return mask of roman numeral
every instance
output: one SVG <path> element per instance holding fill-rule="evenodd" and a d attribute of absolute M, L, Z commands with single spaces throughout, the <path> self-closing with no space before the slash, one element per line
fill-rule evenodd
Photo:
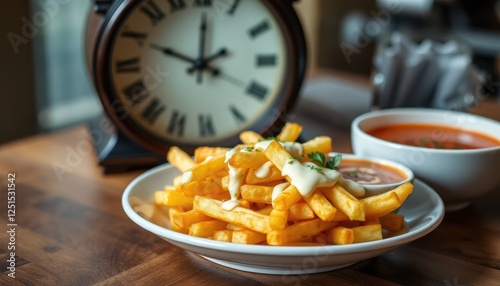
<path fill-rule="evenodd" d="M 231 6 L 227 12 L 228 14 L 232 16 L 235 12 L 238 6 L 241 2 L 241 0 L 234 0 L 233 4 Z"/>
<path fill-rule="evenodd" d="M 120 35 L 124 37 L 127 37 L 132 39 L 136 41 L 138 45 L 142 47 L 147 36 L 147 34 L 145 33 L 138 32 L 127 30 L 129 29 L 124 29 Z"/>
<path fill-rule="evenodd" d="M 250 36 L 252 39 L 263 33 L 271 28 L 269 24 L 266 20 L 263 20 L 263 21 L 254 26 L 248 31 Z"/>
<path fill-rule="evenodd" d="M 198 120 L 200 129 L 200 135 L 201 137 L 214 136 L 215 134 L 215 130 L 213 124 L 212 119 L 210 115 L 205 116 L 201 114 L 198 116 Z"/>
<path fill-rule="evenodd" d="M 157 119 L 159 115 L 165 111 L 165 106 L 161 104 L 161 101 L 157 98 L 153 98 L 148 104 L 141 114 L 148 123 L 153 124 Z"/>
<path fill-rule="evenodd" d="M 256 56 L 256 63 L 257 67 L 273 66 L 276 65 L 277 56 L 273 54 L 269 54 L 263 55 L 264 54 L 260 54 Z"/>
<path fill-rule="evenodd" d="M 185 1 L 183 0 L 168 0 L 168 1 L 170 5 L 170 9 L 171 13 L 172 13 L 185 8 L 186 6 Z"/>
<path fill-rule="evenodd" d="M 186 115 L 185 114 L 181 115 L 178 111 L 174 110 L 171 117 L 169 122 L 170 122 L 168 126 L 167 131 L 170 135 L 176 133 L 179 137 L 183 136 L 186 119 Z"/>
<path fill-rule="evenodd" d="M 147 0 L 144 5 L 140 7 L 140 11 L 141 11 L 149 17 L 152 22 L 153 25 L 155 25 L 165 17 L 165 15 L 155 3 L 151 0 Z"/>
<path fill-rule="evenodd" d="M 252 81 L 248 87 L 246 91 L 246 93 L 260 100 L 263 100 L 266 96 L 268 92 L 268 89 L 264 86 L 254 81 Z"/>
<path fill-rule="evenodd" d="M 134 107 L 141 103 L 141 102 L 149 96 L 149 93 L 147 89 L 146 89 L 142 80 L 139 80 L 135 82 L 124 88 L 123 93 L 130 103 L 132 107 Z"/>
<path fill-rule="evenodd" d="M 193 3 L 194 6 L 201 7 L 208 7 L 212 5 L 212 0 L 195 0 Z"/>
<path fill-rule="evenodd" d="M 139 57 L 135 57 L 137 58 L 133 58 L 124 60 L 117 61 L 115 65 L 117 72 L 119 73 L 140 72 Z"/>
<path fill-rule="evenodd" d="M 236 121 L 240 123 L 244 123 L 246 121 L 246 117 L 233 105 L 229 106 L 230 112 L 236 120 Z"/>

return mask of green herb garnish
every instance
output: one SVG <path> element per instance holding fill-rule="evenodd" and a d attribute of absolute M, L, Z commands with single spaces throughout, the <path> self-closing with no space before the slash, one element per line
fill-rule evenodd
<path fill-rule="evenodd" d="M 316 151 L 308 154 L 308 158 L 310 159 L 317 164 L 322 167 L 325 167 L 330 169 L 334 169 L 338 166 L 342 159 L 342 155 L 338 154 L 326 161 L 326 158 L 324 154 Z"/>

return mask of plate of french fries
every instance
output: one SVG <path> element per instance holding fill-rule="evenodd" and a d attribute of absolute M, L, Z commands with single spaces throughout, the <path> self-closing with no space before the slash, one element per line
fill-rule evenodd
<path fill-rule="evenodd" d="M 407 182 L 385 193 L 367 196 L 361 184 L 343 178 L 336 169 L 341 157 L 328 158 L 333 150 L 332 138 L 325 136 L 320 136 L 301 143 L 297 142 L 302 129 L 301 125 L 290 122 L 285 124 L 277 137 L 265 138 L 251 130 L 240 133 L 241 144 L 231 148 L 202 146 L 196 149 L 193 157 L 176 147 L 172 147 L 167 154 L 168 163 L 146 171 L 131 182 L 125 190 L 122 199 L 123 208 L 130 219 L 143 228 L 159 236 L 172 244 L 194 253 L 220 265 L 240 270 L 259 273 L 287 275 L 323 272 L 342 268 L 367 259 L 373 258 L 426 235 L 439 225 L 444 215 L 443 202 L 434 190 L 416 178 L 413 182 Z"/>

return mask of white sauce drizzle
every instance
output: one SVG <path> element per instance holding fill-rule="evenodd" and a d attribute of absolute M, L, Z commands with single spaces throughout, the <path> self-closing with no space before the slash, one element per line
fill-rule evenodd
<path fill-rule="evenodd" d="M 339 184 L 350 193 L 354 196 L 357 197 L 361 197 L 365 195 L 365 189 L 362 184 L 359 183 L 352 180 L 342 178 L 342 179 L 339 180 Z"/>
<path fill-rule="evenodd" d="M 274 201 L 287 187 L 291 184 L 288 182 L 284 182 L 286 183 L 277 184 L 279 185 L 274 186 L 272 193 L 272 201 Z"/>
<path fill-rule="evenodd" d="M 257 169 L 255 171 L 255 176 L 262 179 L 268 177 L 271 171 L 271 167 L 273 166 L 272 162 L 268 161 L 263 164 Z"/>
<path fill-rule="evenodd" d="M 191 182 L 193 178 L 193 173 L 191 171 L 187 171 L 183 173 L 181 183 L 183 184 Z"/>
<path fill-rule="evenodd" d="M 292 159 L 286 163 L 282 170 L 282 176 L 288 176 L 291 180 L 291 184 L 295 186 L 302 196 L 310 196 L 316 187 L 331 187 L 343 176 L 337 171 L 321 167 L 311 162 L 302 163 L 296 159 Z"/>

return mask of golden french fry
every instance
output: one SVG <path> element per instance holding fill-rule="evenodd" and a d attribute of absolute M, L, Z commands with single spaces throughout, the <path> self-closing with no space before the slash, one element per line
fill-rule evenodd
<path fill-rule="evenodd" d="M 251 144 L 264 140 L 265 138 L 261 135 L 253 131 L 245 131 L 241 132 L 239 137 L 242 143 L 245 144 Z"/>
<path fill-rule="evenodd" d="M 240 187 L 240 191 L 242 199 L 252 202 L 261 203 L 266 203 L 270 204 L 272 200 L 272 197 L 273 187 L 269 186 L 255 185 L 243 185 Z"/>
<path fill-rule="evenodd" d="M 203 146 L 196 148 L 194 151 L 194 160 L 196 163 L 200 163 L 204 161 L 208 158 L 220 155 L 221 154 L 225 154 L 228 150 L 229 152 L 230 148 L 220 147 L 214 147 Z"/>
<path fill-rule="evenodd" d="M 380 194 L 368 197 L 361 199 L 365 206 L 365 215 L 366 219 L 383 216 L 393 211 L 401 206 L 401 202 L 396 192 L 391 191 Z"/>
<path fill-rule="evenodd" d="M 315 218 L 316 216 L 314 212 L 310 206 L 306 203 L 304 202 L 300 202 L 291 206 L 288 211 L 288 220 L 291 221 L 306 220 Z"/>
<path fill-rule="evenodd" d="M 175 223 L 175 219 L 174 218 L 177 214 L 181 214 L 184 213 L 183 208 L 179 207 L 170 207 L 168 210 L 169 221 L 170 225 L 170 229 L 174 231 L 187 234 L 189 230 L 188 229 L 188 228 L 181 226 Z"/>
<path fill-rule="evenodd" d="M 352 228 L 352 229 L 354 236 L 354 243 L 373 241 L 382 239 L 382 229 L 380 224 L 373 224 L 369 225 L 365 225 Z"/>
<path fill-rule="evenodd" d="M 232 155 L 228 162 L 229 165 L 235 168 L 258 168 L 268 161 L 267 157 L 265 155 L 263 151 L 257 150 L 247 152 L 239 152 Z"/>
<path fill-rule="evenodd" d="M 262 242 L 266 240 L 266 234 L 246 229 L 241 229 L 243 230 L 234 230 L 232 234 L 232 239 L 231 241 L 235 243 L 250 244 L 256 244 Z"/>
<path fill-rule="evenodd" d="M 336 226 L 331 229 L 328 233 L 328 241 L 333 244 L 337 244 L 341 245 L 348 244 L 352 244 L 354 241 L 354 233 L 352 229 L 341 226 Z"/>
<path fill-rule="evenodd" d="M 166 157 L 168 162 L 169 162 L 179 170 L 183 172 L 193 167 L 196 163 L 189 154 L 188 154 L 177 146 L 172 146 L 167 153 Z"/>
<path fill-rule="evenodd" d="M 349 220 L 356 220 L 361 221 L 365 220 L 365 208 L 364 203 L 360 201 L 348 192 L 338 184 L 337 184 L 331 188 L 319 188 L 322 192 L 334 206 L 348 216 Z"/>
<path fill-rule="evenodd" d="M 171 207 L 191 207 L 193 202 L 193 197 L 189 197 L 185 196 L 183 192 L 175 190 L 163 190 L 161 191 L 156 191 L 154 195 L 155 197 L 155 203 L 161 205 L 163 205 Z"/>
<path fill-rule="evenodd" d="M 230 242 L 232 241 L 232 237 L 233 231 L 228 229 L 224 229 L 226 230 L 217 230 L 213 232 L 212 239 L 219 241 Z"/>
<path fill-rule="evenodd" d="M 332 139 L 330 137 L 326 136 L 319 136 L 310 140 L 303 143 L 302 143 L 304 158 L 304 160 L 308 160 L 308 156 L 307 155 L 313 152 L 319 152 L 325 154 L 327 154 L 333 151 L 332 143 Z"/>
<path fill-rule="evenodd" d="M 323 194 L 322 192 L 317 189 L 310 195 L 303 198 L 308 205 L 312 208 L 315 214 L 324 221 L 332 221 L 334 218 L 337 210 Z"/>
<path fill-rule="evenodd" d="M 183 212 L 176 212 L 171 219 L 175 224 L 183 228 L 189 228 L 192 224 L 197 223 L 203 221 L 213 220 L 213 218 L 203 214 L 195 210 L 189 210 L 191 211 Z"/>
<path fill-rule="evenodd" d="M 289 243 L 298 242 L 303 240 L 308 237 L 311 237 L 323 231 L 333 227 L 338 223 L 336 222 L 325 222 L 318 218 L 309 220 L 296 223 L 281 230 L 273 230 L 267 233 L 267 243 L 270 245 L 283 245 Z"/>
<path fill-rule="evenodd" d="M 392 191 L 396 192 L 402 204 L 406 199 L 412 193 L 414 186 L 411 182 L 407 182 L 403 184 L 392 190 Z"/>
<path fill-rule="evenodd" d="M 279 134 L 276 136 L 279 141 L 289 142 L 293 142 L 297 140 L 299 137 L 301 133 L 303 128 L 300 124 L 291 122 L 287 122 L 282 128 Z"/>
<path fill-rule="evenodd" d="M 269 224 L 269 216 L 264 215 L 246 208 L 237 207 L 229 211 L 222 208 L 222 202 L 212 199 L 199 196 L 195 196 L 193 203 L 193 209 L 197 210 L 209 216 L 253 230 L 262 233 L 267 233 L 271 231 Z"/>
<path fill-rule="evenodd" d="M 206 160 L 196 165 L 190 169 L 184 172 L 182 178 L 182 184 L 187 183 L 193 181 L 197 181 L 202 180 L 208 177 L 215 172 L 222 170 L 227 170 L 227 166 L 224 161 L 225 161 L 225 154 L 220 154 L 215 156 L 208 160 Z"/>
<path fill-rule="evenodd" d="M 404 216 L 396 213 L 390 213 L 386 215 L 379 218 L 380 223 L 383 229 L 385 229 L 393 232 L 397 232 L 403 229 L 404 225 Z"/>
<path fill-rule="evenodd" d="M 275 209 L 274 209 L 270 212 L 269 217 L 269 223 L 271 228 L 274 229 L 283 229 L 287 226 L 288 216 L 288 212 L 286 211 L 282 211 Z"/>
<path fill-rule="evenodd" d="M 211 220 L 207 221 L 203 221 L 196 223 L 192 224 L 189 228 L 189 235 L 200 237 L 205 237 L 205 238 L 209 237 L 213 235 L 214 231 L 226 229 L 227 223 L 227 222 L 219 220 Z"/>
<path fill-rule="evenodd" d="M 281 172 L 286 163 L 290 160 L 291 156 L 281 144 L 277 141 L 272 141 L 269 145 L 264 152 L 265 156 L 269 159 L 267 160 L 271 161 Z"/>
<path fill-rule="evenodd" d="M 211 195 L 220 193 L 226 191 L 222 187 L 221 182 L 220 184 L 220 179 L 213 178 L 209 178 L 203 180 L 193 181 L 180 185 L 180 190 L 187 196 L 193 197 L 196 195 Z"/>
<path fill-rule="evenodd" d="M 289 209 L 293 205 L 302 200 L 302 196 L 295 186 L 291 185 L 289 185 L 285 190 L 278 195 L 272 202 L 273 207 L 278 210 L 285 211 Z"/>

